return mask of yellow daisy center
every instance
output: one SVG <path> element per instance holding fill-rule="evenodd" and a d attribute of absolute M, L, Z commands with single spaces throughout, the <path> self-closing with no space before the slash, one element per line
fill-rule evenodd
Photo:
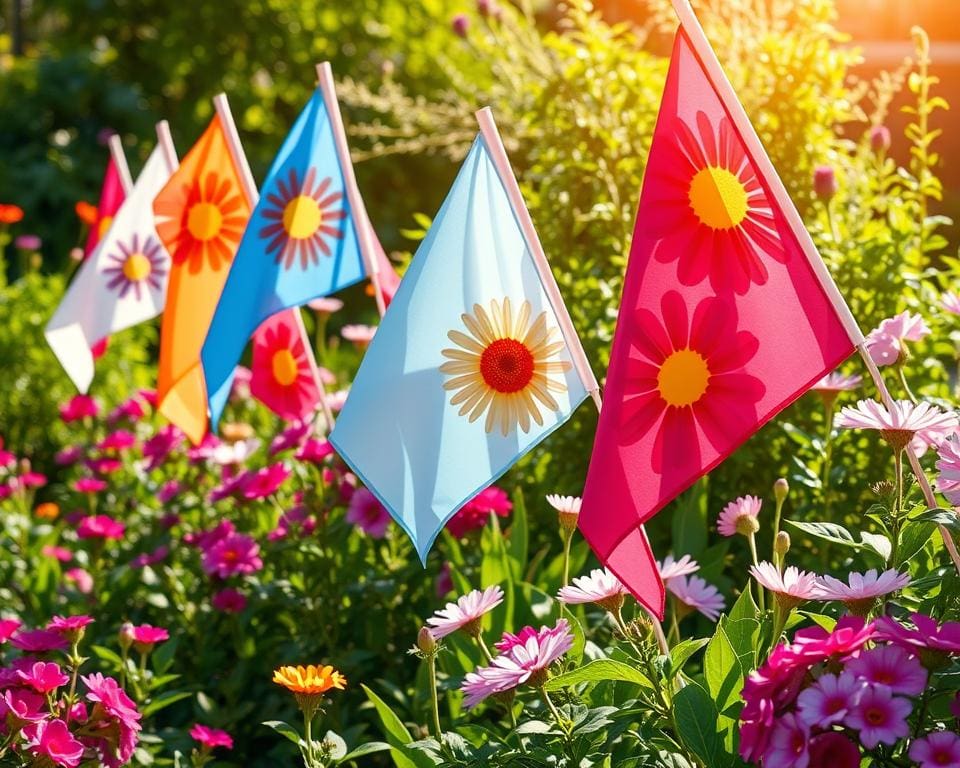
<path fill-rule="evenodd" d="M 106 215 L 99 221 L 98 226 L 98 239 L 102 239 L 107 233 L 111 225 L 113 220 L 113 216 Z"/>
<path fill-rule="evenodd" d="M 700 399 L 706 391 L 711 373 L 706 361 L 698 352 L 690 349 L 683 349 L 674 352 L 663 362 L 658 375 L 657 384 L 661 396 L 670 406 L 681 407 L 692 405 Z"/>
<path fill-rule="evenodd" d="M 749 210 L 748 195 L 745 187 L 738 177 L 728 169 L 712 166 L 701 169 L 694 177 L 690 185 L 689 194 L 690 204 L 695 214 L 703 224 L 717 230 L 724 230 L 734 228 L 740 225 L 746 217 Z"/>
<path fill-rule="evenodd" d="M 124 275 L 128 281 L 137 282 L 142 280 L 148 277 L 152 270 L 152 266 L 148 257 L 138 251 L 128 256 L 123 263 L 122 270 Z"/>
<path fill-rule="evenodd" d="M 298 367 L 296 359 L 289 349 L 281 349 L 273 354 L 271 361 L 272 374 L 275 380 L 283 386 L 289 386 L 294 383 L 298 375 Z"/>
<path fill-rule="evenodd" d="M 283 212 L 283 227 L 292 239 L 306 239 L 315 234 L 321 225 L 323 218 L 321 209 L 317 201 L 308 195 L 300 195 L 290 200 L 286 205 Z"/>
<path fill-rule="evenodd" d="M 207 202 L 200 202 L 191 207 L 188 216 L 187 228 L 194 239 L 201 241 L 208 241 L 217 237 L 221 229 L 223 218 L 221 211 L 215 204 Z"/>

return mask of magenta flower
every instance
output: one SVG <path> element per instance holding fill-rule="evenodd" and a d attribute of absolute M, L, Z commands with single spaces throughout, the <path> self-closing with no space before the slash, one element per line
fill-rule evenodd
<path fill-rule="evenodd" d="M 827 732 L 812 738 L 809 744 L 810 767 L 815 768 L 821 766 L 833 768 L 860 768 L 861 762 L 861 755 L 859 747 L 843 734 L 834 732 Z"/>
<path fill-rule="evenodd" d="M 22 489 L 43 487 L 47 482 L 47 477 L 40 473 L 29 471 L 18 476 L 12 481 L 15 487 Z"/>
<path fill-rule="evenodd" d="M 471 531 L 481 528 L 489 521 L 492 514 L 502 517 L 506 517 L 512 509 L 512 505 L 506 492 L 495 486 L 490 486 L 479 493 L 462 507 L 446 524 L 447 529 L 457 538 L 461 538 Z"/>
<path fill-rule="evenodd" d="M 308 438 L 295 454 L 295 458 L 300 461 L 316 464 L 320 464 L 335 453 L 333 446 L 329 441 L 315 438 Z"/>
<path fill-rule="evenodd" d="M 164 425 L 154 435 L 143 443 L 141 450 L 143 456 L 146 461 L 146 469 L 150 471 L 161 465 L 173 451 L 181 445 L 184 439 L 183 433 L 174 425 Z"/>
<path fill-rule="evenodd" d="M 25 727 L 22 732 L 25 741 L 24 746 L 28 752 L 40 758 L 46 758 L 54 765 L 64 768 L 75 768 L 80 764 L 84 751 L 84 745 L 73 736 L 65 722 L 59 719 L 41 720 Z"/>
<path fill-rule="evenodd" d="M 233 749 L 233 738 L 225 731 L 208 727 L 200 724 L 195 724 L 189 731 L 190 736 L 198 742 L 203 747 L 210 749 L 218 747 L 222 747 L 229 749 Z"/>
<path fill-rule="evenodd" d="M 88 477 L 84 477 L 76 480 L 72 486 L 75 491 L 86 494 L 94 494 L 107 488 L 107 483 L 100 479 Z"/>
<path fill-rule="evenodd" d="M 375 539 L 382 539 L 386 534 L 391 518 L 388 512 L 372 492 L 365 488 L 358 488 L 351 498 L 345 517 L 346 521 L 358 527 L 371 537 Z"/>
<path fill-rule="evenodd" d="M 247 598 L 238 590 L 231 588 L 225 588 L 215 593 L 211 600 L 211 604 L 214 609 L 226 613 L 239 613 L 243 611 L 247 604 Z"/>
<path fill-rule="evenodd" d="M 720 534 L 726 537 L 731 537 L 737 534 L 748 536 L 755 534 L 759 528 L 757 521 L 763 502 L 757 497 L 748 495 L 736 499 L 727 504 L 718 517 L 717 527 Z"/>
<path fill-rule="evenodd" d="M 808 742 L 810 735 L 809 728 L 793 713 L 787 713 L 776 719 L 769 743 L 763 757 L 764 765 L 779 768 L 806 768 L 809 764 Z"/>
<path fill-rule="evenodd" d="M 149 652 L 157 644 L 165 641 L 169 639 L 169 633 L 166 629 L 146 624 L 135 626 L 126 625 L 124 634 L 132 641 L 135 647 L 139 652 L 144 653 Z"/>
<path fill-rule="evenodd" d="M 228 520 L 223 520 L 218 525 L 211 529 L 194 533 L 188 533 L 184 535 L 184 542 L 205 552 L 221 540 L 236 532 L 236 528 L 232 521 Z"/>
<path fill-rule="evenodd" d="M 123 537 L 125 530 L 124 524 L 105 515 L 91 515 L 83 518 L 77 529 L 77 535 L 79 539 L 98 538 L 106 540 L 119 540 Z"/>
<path fill-rule="evenodd" d="M 946 622 L 939 627 L 934 619 L 926 615 L 915 613 L 911 617 L 916 629 L 910 629 L 904 626 L 891 617 L 884 616 L 877 619 L 877 638 L 891 642 L 909 651 L 916 653 L 926 649 L 960 655 L 960 622 Z"/>
<path fill-rule="evenodd" d="M 42 694 L 54 691 L 71 680 L 69 675 L 63 673 L 58 664 L 38 661 L 24 669 L 18 669 L 17 674 L 23 684 Z"/>
<path fill-rule="evenodd" d="M 63 547 L 52 545 L 46 545 L 42 548 L 41 552 L 44 556 L 53 558 L 61 562 L 69 562 L 72 558 L 72 553 L 70 550 Z"/>
<path fill-rule="evenodd" d="M 717 588 L 698 576 L 677 576 L 664 583 L 666 588 L 678 601 L 689 609 L 698 611 L 712 621 L 716 621 L 725 606 L 725 600 Z"/>
<path fill-rule="evenodd" d="M 13 635 L 23 624 L 17 619 L 0 619 L 0 643 L 3 643 L 10 639 Z"/>
<path fill-rule="evenodd" d="M 855 658 L 847 662 L 846 669 L 852 674 L 873 685 L 886 685 L 893 693 L 911 696 L 919 695 L 927 687 L 927 673 L 918 659 L 896 645 L 879 645 L 871 649 L 863 651 Z"/>
<path fill-rule="evenodd" d="M 50 715 L 46 705 L 46 698 L 40 694 L 25 688 L 17 688 L 6 689 L 0 699 L 7 710 L 7 714 L 24 723 L 35 723 L 45 719 Z"/>
<path fill-rule="evenodd" d="M 69 466 L 74 464 L 82 458 L 84 451 L 82 447 L 78 446 L 68 446 L 57 453 L 54 458 L 55 463 L 60 466 Z"/>
<path fill-rule="evenodd" d="M 916 342 L 930 334 L 931 330 L 920 315 L 903 312 L 885 320 L 866 337 L 866 347 L 873 361 L 879 366 L 891 365 L 900 361 L 902 354 L 906 349 L 904 342 L 909 341 Z"/>
<path fill-rule="evenodd" d="M 825 674 L 820 677 L 815 684 L 802 691 L 797 698 L 797 717 L 809 728 L 827 728 L 842 721 L 858 701 L 867 683 L 845 670 L 841 675 Z"/>
<path fill-rule="evenodd" d="M 826 202 L 833 198 L 839 190 L 839 185 L 834 168 L 829 165 L 821 165 L 814 168 L 813 184 L 814 192 L 817 198 Z"/>
<path fill-rule="evenodd" d="M 106 436 L 96 447 L 102 451 L 117 451 L 124 450 L 133 446 L 136 444 L 136 437 L 133 433 L 123 429 L 119 429 Z"/>
<path fill-rule="evenodd" d="M 699 564 L 688 555 L 684 555 L 676 561 L 669 553 L 664 559 L 661 564 L 658 560 L 657 565 L 661 580 L 666 584 L 673 579 L 682 576 L 686 576 L 696 572 L 700 569 Z"/>
<path fill-rule="evenodd" d="M 47 624 L 46 629 L 60 633 L 72 641 L 81 638 L 86 627 L 93 623 L 93 618 L 85 615 L 61 616 L 58 615 L 53 617 Z"/>
<path fill-rule="evenodd" d="M 427 622 L 434 639 L 440 639 L 461 629 L 473 637 L 479 636 L 481 629 L 481 620 L 484 615 L 504 601 L 504 593 L 498 585 L 492 585 L 483 591 L 475 590 L 458 598 L 456 602 L 447 603 L 444 609 L 438 610 Z"/>
<path fill-rule="evenodd" d="M 143 418 L 146 414 L 143 403 L 139 397 L 131 397 L 114 408 L 107 417 L 107 422 L 112 425 L 124 420 L 134 423 Z"/>
<path fill-rule="evenodd" d="M 909 735 L 907 719 L 913 708 L 909 700 L 893 696 L 889 687 L 882 686 L 869 686 L 863 691 L 857 704 L 844 720 L 844 724 L 859 732 L 861 743 L 868 749 L 874 749 L 881 743 L 890 745 Z"/>
<path fill-rule="evenodd" d="M 123 467 L 123 463 L 118 459 L 111 457 L 100 457 L 85 460 L 85 466 L 96 474 L 102 475 L 111 474 L 118 471 Z"/>
<path fill-rule="evenodd" d="M 957 768 L 960 764 L 960 736 L 949 731 L 931 733 L 922 738 L 914 740 L 909 750 L 909 758 L 918 764 L 920 768 Z"/>
<path fill-rule="evenodd" d="M 313 425 L 311 421 L 307 421 L 297 420 L 283 430 L 272 442 L 269 449 L 269 455 L 273 456 L 277 454 L 300 446 L 311 434 L 313 430 Z"/>
<path fill-rule="evenodd" d="M 870 429 L 879 431 L 882 438 L 896 450 L 902 449 L 915 438 L 929 446 L 935 446 L 942 442 L 948 434 L 957 430 L 959 423 L 956 414 L 944 412 L 927 402 L 915 404 L 908 400 L 895 401 L 890 410 L 875 400 L 860 400 L 856 407 L 846 406 L 835 417 L 835 427 L 840 428 Z"/>
<path fill-rule="evenodd" d="M 95 741 L 93 745 L 99 750 L 101 759 L 112 768 L 118 768 L 126 763 L 132 756 L 137 744 L 141 715 L 137 710 L 136 706 L 114 679 L 96 673 L 81 678 L 87 688 L 86 699 L 95 705 L 89 720 L 103 723 L 101 727 L 111 735 Z"/>
<path fill-rule="evenodd" d="M 82 419 L 96 417 L 99 412 L 99 406 L 95 399 L 91 396 L 78 394 L 65 404 L 60 406 L 59 410 L 61 419 L 65 423 L 70 423 Z"/>
<path fill-rule="evenodd" d="M 259 546 L 253 538 L 244 534 L 233 533 L 226 536 L 211 546 L 204 554 L 202 564 L 204 571 L 210 575 L 225 578 L 235 575 L 244 575 L 254 573 L 262 569 L 263 563 L 259 555 Z"/>
<path fill-rule="evenodd" d="M 10 638 L 10 644 L 24 652 L 31 653 L 41 653 L 56 650 L 62 650 L 68 647 L 68 641 L 58 632 L 41 629 L 34 630 L 22 630 Z"/>
<path fill-rule="evenodd" d="M 157 491 L 157 499 L 161 504 L 166 505 L 181 492 L 182 487 L 178 480 L 169 480 Z"/>
<path fill-rule="evenodd" d="M 535 637 L 539 638 L 540 633 L 531 626 L 527 626 L 521 629 L 519 633 L 515 634 L 508 632 L 504 632 L 501 639 L 493 644 L 496 650 L 501 653 L 508 653 L 518 646 L 524 645 L 530 638 Z M 550 631 L 549 628 L 544 627 L 541 631 Z"/>
<path fill-rule="evenodd" d="M 291 475 L 291 471 L 282 463 L 276 463 L 246 476 L 242 489 L 242 494 L 245 499 L 250 500 L 262 499 L 275 493 L 279 488 Z"/>
<path fill-rule="evenodd" d="M 73 568 L 64 572 L 63 576 L 66 581 L 74 584 L 78 592 L 82 594 L 91 594 L 93 587 L 93 579 L 90 573 L 81 568 Z"/>

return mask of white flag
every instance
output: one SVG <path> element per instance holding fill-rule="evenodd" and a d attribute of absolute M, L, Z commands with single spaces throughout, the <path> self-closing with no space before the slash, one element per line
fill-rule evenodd
<path fill-rule="evenodd" d="M 157 235 L 154 221 L 153 200 L 173 173 L 159 144 L 151 154 L 129 195 L 117 213 L 107 234 L 79 270 L 45 331 L 45 337 L 67 373 L 81 392 L 87 392 L 94 374 L 94 359 L 90 348 L 111 334 L 155 317 L 163 311 L 171 258 Z"/>

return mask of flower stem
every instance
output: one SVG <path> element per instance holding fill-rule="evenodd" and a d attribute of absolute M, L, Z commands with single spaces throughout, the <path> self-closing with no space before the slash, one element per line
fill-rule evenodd
<path fill-rule="evenodd" d="M 896 368 L 899 380 L 908 399 L 915 404 L 917 404 L 918 400 L 912 391 L 907 381 L 904 370 L 904 366 L 901 364 L 897 364 Z"/>
<path fill-rule="evenodd" d="M 748 538 L 749 543 L 754 566 L 759 567 L 758 557 L 755 539 L 755 534 L 751 533 Z M 761 612 L 765 610 L 765 599 L 763 587 L 758 582 L 757 586 L 758 590 L 758 606 Z"/>
<path fill-rule="evenodd" d="M 312 734 L 312 722 L 313 716 L 306 711 L 303 712 L 305 726 L 304 735 L 304 739 L 306 743 L 306 752 L 304 755 L 306 768 L 313 768 L 314 764 L 314 758 Z"/>
<path fill-rule="evenodd" d="M 542 698 L 549 709 L 554 719 L 558 726 L 564 733 L 565 737 L 569 737 L 569 733 L 565 722 L 546 691 L 545 687 L 539 688 Z"/>
<path fill-rule="evenodd" d="M 563 559 L 563 584 L 560 586 L 566 586 L 569 582 L 570 557 L 573 535 L 569 532 L 565 535 Z"/>
<path fill-rule="evenodd" d="M 435 654 L 431 654 L 428 659 L 428 666 L 430 686 L 433 726 L 435 738 L 442 744 L 442 731 L 440 723 L 436 668 L 435 662 L 436 658 Z"/>
<path fill-rule="evenodd" d="M 482 652 L 487 662 L 493 662 L 493 657 L 490 651 L 483 638 L 481 632 L 475 635 L 476 641 Z"/>
<path fill-rule="evenodd" d="M 833 431 L 833 423 L 834 401 L 825 407 L 825 417 L 826 421 L 824 441 L 824 451 L 823 468 L 821 482 L 823 499 L 824 519 L 830 521 L 831 495 L 830 491 L 833 443 L 832 439 Z"/>

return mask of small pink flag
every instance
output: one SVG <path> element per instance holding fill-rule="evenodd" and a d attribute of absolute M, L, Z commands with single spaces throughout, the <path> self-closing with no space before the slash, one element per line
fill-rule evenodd
<path fill-rule="evenodd" d="M 255 397 L 284 420 L 307 419 L 312 415 L 320 402 L 320 395 L 315 374 L 316 364 L 308 341 L 305 336 L 302 323 L 298 315 L 299 308 L 280 311 L 262 323 L 254 333 L 252 357 L 250 390 Z"/>
<path fill-rule="evenodd" d="M 84 250 L 84 258 L 88 257 L 109 229 L 115 216 L 126 197 L 120 173 L 112 155 L 108 160 L 97 209 L 97 218 L 90 227 Z"/>
<path fill-rule="evenodd" d="M 665 591 L 642 525 L 697 479 L 714 468 L 763 425 L 847 357 L 862 338 L 697 24 L 678 32 L 642 190 L 597 434 L 583 499 L 580 528 L 599 557 L 646 607 L 662 618 Z"/>

